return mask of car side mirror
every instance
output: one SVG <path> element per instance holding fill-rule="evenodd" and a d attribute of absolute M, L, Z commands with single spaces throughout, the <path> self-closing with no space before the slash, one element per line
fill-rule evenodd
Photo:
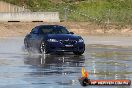
<path fill-rule="evenodd" d="M 74 34 L 74 32 L 70 32 L 70 34 Z"/>

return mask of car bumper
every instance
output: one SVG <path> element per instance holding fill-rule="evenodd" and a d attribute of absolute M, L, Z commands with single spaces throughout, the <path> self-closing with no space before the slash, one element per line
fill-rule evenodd
<path fill-rule="evenodd" d="M 82 42 L 79 43 L 79 42 L 75 44 L 71 45 L 73 44 L 69 44 L 65 45 L 67 44 L 62 44 L 58 42 L 48 42 L 47 45 L 48 50 L 51 52 L 71 52 L 78 51 L 82 52 L 85 51 L 85 44 Z"/>

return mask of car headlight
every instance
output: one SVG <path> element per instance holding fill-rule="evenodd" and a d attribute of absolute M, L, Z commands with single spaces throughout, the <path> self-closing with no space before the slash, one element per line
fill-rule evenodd
<path fill-rule="evenodd" d="M 46 41 L 51 42 L 59 42 L 55 39 L 49 39 Z"/>
<path fill-rule="evenodd" d="M 83 39 L 79 39 L 78 43 L 79 42 L 84 42 L 84 40 Z"/>

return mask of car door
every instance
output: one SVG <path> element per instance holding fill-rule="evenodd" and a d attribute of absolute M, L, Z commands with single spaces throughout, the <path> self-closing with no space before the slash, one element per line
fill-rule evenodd
<path fill-rule="evenodd" d="M 40 32 L 39 33 L 39 28 L 35 28 L 33 29 L 32 30 L 30 34 L 29 39 L 29 40 L 31 47 L 38 48 L 38 47 L 40 44 L 40 42 L 42 39 L 43 38 Z"/>

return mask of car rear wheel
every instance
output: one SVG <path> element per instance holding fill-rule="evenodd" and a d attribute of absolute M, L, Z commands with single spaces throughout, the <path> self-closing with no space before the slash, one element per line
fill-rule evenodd
<path fill-rule="evenodd" d="M 40 45 L 40 53 L 47 54 L 48 53 L 47 49 L 46 44 L 43 40 Z"/>
<path fill-rule="evenodd" d="M 28 47 L 28 45 L 26 39 L 24 39 L 24 46 L 26 50 Z"/>
<path fill-rule="evenodd" d="M 28 44 L 26 39 L 24 39 L 24 47 L 26 51 L 30 52 L 30 49 L 29 44 Z"/>
<path fill-rule="evenodd" d="M 83 51 L 79 52 L 81 51 L 74 51 L 73 53 L 76 55 L 81 55 L 85 52 Z"/>

